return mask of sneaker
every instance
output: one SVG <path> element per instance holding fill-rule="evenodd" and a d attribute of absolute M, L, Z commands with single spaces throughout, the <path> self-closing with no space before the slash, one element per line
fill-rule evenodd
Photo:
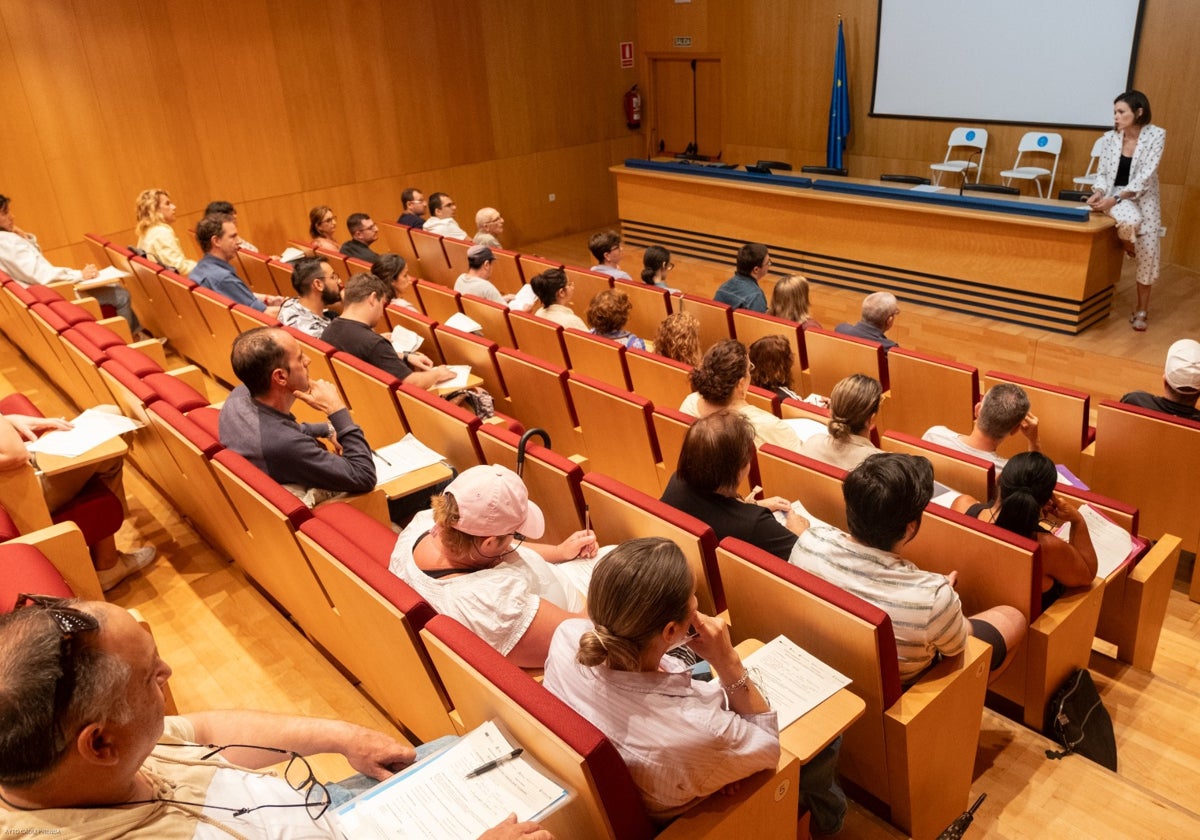
<path fill-rule="evenodd" d="M 141 570 L 150 564 L 156 556 L 156 548 L 152 546 L 145 546 L 128 553 L 118 552 L 118 563 L 109 569 L 97 570 L 97 574 L 103 591 L 107 592 L 115 587 L 127 577 Z"/>

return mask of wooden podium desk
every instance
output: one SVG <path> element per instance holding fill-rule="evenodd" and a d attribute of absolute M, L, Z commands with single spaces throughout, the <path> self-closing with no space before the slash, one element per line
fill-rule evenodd
<path fill-rule="evenodd" d="M 612 167 L 617 189 L 619 213 L 625 238 L 635 245 L 660 244 L 677 253 L 733 267 L 736 251 L 744 242 L 759 241 L 769 246 L 775 273 L 801 272 L 813 281 L 865 293 L 886 289 L 906 301 L 1071 334 L 1083 331 L 1108 315 L 1123 255 L 1108 216 L 1082 212 L 1078 204 L 1045 199 L 972 193 L 961 196 L 949 187 L 938 193 L 913 193 L 910 186 L 863 179 L 784 177 L 632 161 Z M 1049 218 L 1025 213 L 1059 214 Z"/>

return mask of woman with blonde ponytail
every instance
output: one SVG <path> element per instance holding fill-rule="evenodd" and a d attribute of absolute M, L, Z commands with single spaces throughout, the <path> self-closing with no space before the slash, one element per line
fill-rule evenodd
<path fill-rule="evenodd" d="M 827 425 L 827 434 L 816 434 L 806 440 L 799 451 L 804 455 L 850 471 L 868 457 L 881 451 L 871 442 L 868 436 L 879 409 L 883 390 L 877 380 L 863 374 L 854 374 L 836 383 L 832 392 L 829 405 L 830 419 Z"/>
<path fill-rule="evenodd" d="M 652 816 L 674 816 L 694 802 L 756 772 L 776 766 L 780 753 L 777 718 L 733 647 L 725 621 L 698 612 L 694 577 L 682 552 L 671 540 L 641 537 L 621 544 L 596 564 L 587 604 L 589 619 L 565 620 L 553 635 L 543 685 L 599 728 L 619 750 Z M 711 682 L 694 681 L 687 665 L 667 652 L 684 644 L 710 663 L 717 677 Z"/>

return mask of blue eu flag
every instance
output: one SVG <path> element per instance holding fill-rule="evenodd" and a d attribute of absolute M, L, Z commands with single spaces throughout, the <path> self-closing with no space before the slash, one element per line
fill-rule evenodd
<path fill-rule="evenodd" d="M 842 21 L 839 20 L 833 82 L 829 115 L 826 167 L 843 168 L 843 154 L 851 127 L 845 45 Z"/>

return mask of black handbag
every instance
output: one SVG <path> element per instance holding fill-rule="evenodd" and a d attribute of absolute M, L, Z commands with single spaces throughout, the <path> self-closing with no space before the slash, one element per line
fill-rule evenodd
<path fill-rule="evenodd" d="M 1089 672 L 1078 668 L 1055 694 L 1051 702 L 1046 734 L 1064 746 L 1064 751 L 1046 750 L 1046 757 L 1053 759 L 1059 759 L 1072 753 L 1077 753 L 1113 771 L 1117 771 L 1117 750 L 1111 717 L 1105 708 Z"/>

